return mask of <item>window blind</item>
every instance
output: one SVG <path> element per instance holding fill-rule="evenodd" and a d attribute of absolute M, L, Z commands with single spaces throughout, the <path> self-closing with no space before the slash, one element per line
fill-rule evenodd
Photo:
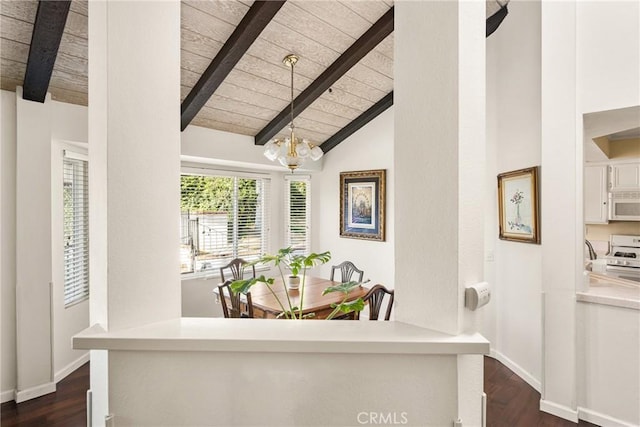
<path fill-rule="evenodd" d="M 89 297 L 89 211 L 88 188 L 88 162 L 70 154 L 65 153 L 63 160 L 63 211 L 64 265 L 64 302 L 66 306 L 85 299 Z"/>
<path fill-rule="evenodd" d="M 285 177 L 285 247 L 293 247 L 294 253 L 308 255 L 310 251 L 310 197 L 311 193 L 310 188 L 310 177 L 306 176 Z"/>
<path fill-rule="evenodd" d="M 248 261 L 257 259 L 268 251 L 269 244 L 270 202 L 270 179 L 236 175 L 194 175 L 182 174 L 181 179 L 181 232 L 180 253 L 181 273 L 191 273 L 212 271 L 217 272 L 219 268 L 229 263 L 232 259 L 240 257 Z"/>

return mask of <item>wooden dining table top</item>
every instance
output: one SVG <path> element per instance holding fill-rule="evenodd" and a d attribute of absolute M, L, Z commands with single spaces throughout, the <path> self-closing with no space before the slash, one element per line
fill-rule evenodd
<path fill-rule="evenodd" d="M 302 282 L 299 289 L 287 289 L 281 278 L 276 278 L 272 287 L 273 293 L 269 290 L 268 285 L 261 283 L 254 285 L 251 289 L 251 295 L 254 311 L 258 312 L 262 312 L 262 316 L 255 316 L 272 318 L 281 313 L 282 309 L 273 294 L 276 294 L 286 309 L 288 309 L 287 292 L 293 307 L 299 307 L 302 287 Z M 344 294 L 339 292 L 331 293 L 323 296 L 322 293 L 327 287 L 340 284 L 340 282 L 332 281 L 328 279 L 307 276 L 305 280 L 304 298 L 303 305 L 303 314 L 316 313 L 315 317 L 320 319 L 327 317 L 332 310 L 331 304 L 336 303 L 340 303 L 344 298 Z M 361 285 L 352 290 L 348 295 L 347 301 L 354 300 L 365 295 L 369 289 Z"/>

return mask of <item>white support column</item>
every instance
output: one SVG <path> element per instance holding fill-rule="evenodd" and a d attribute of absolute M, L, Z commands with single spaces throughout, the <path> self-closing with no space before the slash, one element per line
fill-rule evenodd
<path fill-rule="evenodd" d="M 164 1 L 121 1 L 115 2 L 89 1 L 89 26 L 89 126 L 91 261 L 91 323 L 100 323 L 111 331 L 180 317 L 180 281 L 178 269 L 180 141 L 180 3 L 176 0 Z M 91 387 L 94 393 L 93 417 L 95 425 L 101 425 L 108 410 L 107 395 L 108 379 L 119 375 L 118 369 L 107 373 L 108 357 L 93 351 Z"/>
<path fill-rule="evenodd" d="M 464 310 L 464 287 L 483 280 L 485 167 L 485 4 L 480 1 L 459 1 L 419 2 L 404 1 L 395 3 L 395 66 L 394 87 L 395 129 L 394 153 L 395 165 L 395 267 L 396 319 L 405 322 L 454 335 L 476 328 L 475 315 Z M 481 425 L 482 383 L 483 362 L 481 355 L 458 356 L 456 394 L 458 419 L 465 425 Z"/>
<path fill-rule="evenodd" d="M 16 315 L 17 339 L 16 343 L 17 373 L 16 401 L 22 401 L 55 391 L 52 372 L 51 313 L 50 284 L 51 280 L 51 181 L 51 96 L 47 95 L 44 103 L 22 100 L 22 87 L 16 87 L 16 138 L 17 144 L 16 173 Z"/>
<path fill-rule="evenodd" d="M 576 80 L 576 2 L 542 2 L 542 38 L 541 45 L 542 79 L 541 180 L 542 255 L 543 327 L 543 357 L 541 409 L 577 423 L 576 374 L 575 292 L 577 263 L 582 261 L 582 243 L 577 251 L 576 221 L 577 215 L 576 190 L 576 171 L 583 164 L 577 160 L 577 145 L 583 143 L 577 136 L 576 128 L 578 122 Z M 566 259 L 566 263 L 558 263 L 558 259 Z"/>
<path fill-rule="evenodd" d="M 395 247 L 396 319 L 451 334 L 456 334 L 464 330 L 463 286 L 483 280 L 483 211 L 485 147 L 485 57 L 484 8 L 482 2 L 404 2 L 395 3 L 395 77 L 394 82 L 395 134 L 395 242 L 402 242 Z"/>

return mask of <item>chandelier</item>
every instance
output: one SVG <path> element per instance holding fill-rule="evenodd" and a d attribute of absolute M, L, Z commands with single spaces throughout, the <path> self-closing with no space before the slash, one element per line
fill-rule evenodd
<path fill-rule="evenodd" d="M 294 67 L 299 58 L 295 54 L 290 54 L 283 59 L 283 63 L 291 68 L 291 120 L 289 128 L 290 132 L 290 136 L 283 139 L 278 138 L 268 141 L 265 145 L 264 154 L 269 160 L 274 161 L 277 159 L 282 165 L 293 171 L 304 163 L 307 158 L 317 162 L 323 155 L 323 151 L 320 147 L 313 144 L 306 139 L 300 139 L 294 135 L 294 94 L 293 88 L 294 82 Z"/>

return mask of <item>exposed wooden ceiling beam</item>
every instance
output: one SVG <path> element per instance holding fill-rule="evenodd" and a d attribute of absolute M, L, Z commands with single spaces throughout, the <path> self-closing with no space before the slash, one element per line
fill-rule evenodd
<path fill-rule="evenodd" d="M 386 13 L 353 44 L 294 100 L 293 116 L 297 116 L 316 100 L 338 80 L 392 32 L 394 28 L 394 9 L 392 6 Z M 254 144 L 263 145 L 289 124 L 290 120 L 291 109 L 290 105 L 281 111 L 271 122 L 256 135 Z"/>
<path fill-rule="evenodd" d="M 508 0 L 501 5 L 500 3 L 496 2 L 500 7 L 490 16 L 486 20 L 486 37 L 489 37 L 500 25 L 506 16 L 507 16 L 508 12 L 507 6 Z"/>
<path fill-rule="evenodd" d="M 270 0 L 266 1 L 255 1 L 224 45 L 181 104 L 181 130 L 184 130 L 210 98 L 238 62 L 286 1 Z"/>
<path fill-rule="evenodd" d="M 40 0 L 38 5 L 23 84 L 23 99 L 44 103 L 63 32 L 66 22 L 71 2 L 70 0 L 58 1 Z"/>
<path fill-rule="evenodd" d="M 324 141 L 320 147 L 325 154 L 332 149 L 380 114 L 393 105 L 393 91 L 392 91 L 375 104 L 336 133 L 325 141 Z"/>
<path fill-rule="evenodd" d="M 387 109 L 393 105 L 393 91 L 392 91 L 371 107 L 335 134 L 328 139 L 320 146 L 325 154 L 332 149 Z M 501 8 L 499 12 L 493 15 L 486 20 L 486 37 L 493 33 L 506 14 L 506 5 Z M 504 14 L 499 19 L 500 22 L 495 23 L 495 15 Z"/>

